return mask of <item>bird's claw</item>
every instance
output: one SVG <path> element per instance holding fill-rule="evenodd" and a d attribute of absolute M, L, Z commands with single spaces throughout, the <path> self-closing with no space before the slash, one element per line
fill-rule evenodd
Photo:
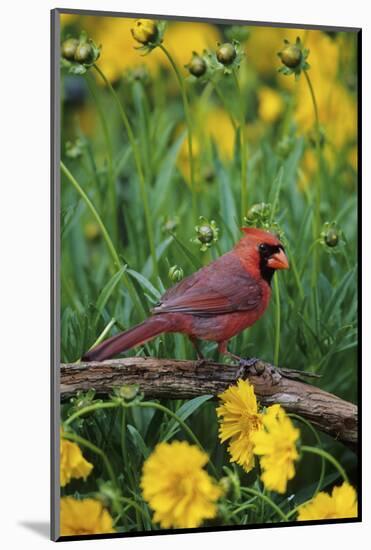
<path fill-rule="evenodd" d="M 257 358 L 239 358 L 239 369 L 237 374 L 237 378 L 245 378 L 249 375 L 261 376 L 265 374 L 271 377 L 273 385 L 278 384 L 282 377 L 280 370 L 272 365 L 263 362 Z"/>
<path fill-rule="evenodd" d="M 268 365 L 264 363 L 258 358 L 252 357 L 254 358 L 240 358 L 238 363 L 239 369 L 237 375 L 238 378 L 243 377 L 241 378 L 245 378 L 251 375 L 261 376 L 266 373 L 270 374 L 273 379 L 273 373 L 270 368 L 268 373 Z M 279 380 L 281 377 L 279 374 Z"/>
<path fill-rule="evenodd" d="M 254 357 L 252 358 L 239 358 L 239 365 L 240 367 L 245 369 L 248 370 L 256 366 L 256 365 L 261 363 L 259 359 Z"/>

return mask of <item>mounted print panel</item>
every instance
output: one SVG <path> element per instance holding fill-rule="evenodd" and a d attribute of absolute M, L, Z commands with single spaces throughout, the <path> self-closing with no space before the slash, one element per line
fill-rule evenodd
<path fill-rule="evenodd" d="M 166 17 L 71 10 L 52 11 L 52 211 L 53 215 L 52 494 L 52 539 L 63 540 L 360 521 L 360 476 L 357 410 L 360 382 L 358 339 L 358 165 L 358 92 L 361 30 L 235 21 Z"/>

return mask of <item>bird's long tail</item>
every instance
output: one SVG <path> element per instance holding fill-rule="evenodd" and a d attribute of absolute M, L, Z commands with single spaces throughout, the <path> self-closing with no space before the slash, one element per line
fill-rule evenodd
<path fill-rule="evenodd" d="M 155 316 L 149 318 L 140 324 L 124 332 L 114 336 L 106 340 L 94 348 L 85 353 L 85 354 L 82 358 L 83 361 L 101 361 L 110 358 L 119 353 L 144 343 L 152 339 L 162 333 L 169 331 L 170 325 L 167 319 L 160 316 Z"/>

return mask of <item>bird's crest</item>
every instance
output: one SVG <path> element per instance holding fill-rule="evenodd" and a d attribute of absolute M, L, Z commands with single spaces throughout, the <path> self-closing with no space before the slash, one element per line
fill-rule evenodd
<path fill-rule="evenodd" d="M 278 236 L 272 233 L 265 230 L 251 227 L 241 227 L 241 229 L 245 235 L 245 236 L 250 238 L 255 241 L 258 240 L 267 244 L 279 245 L 280 243 Z"/>

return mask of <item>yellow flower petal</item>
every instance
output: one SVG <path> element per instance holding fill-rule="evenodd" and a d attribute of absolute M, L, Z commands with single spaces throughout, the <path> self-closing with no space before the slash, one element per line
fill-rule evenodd
<path fill-rule="evenodd" d="M 112 519 L 109 513 L 103 506 L 101 502 L 97 500 L 89 498 L 81 500 L 69 496 L 61 498 L 60 509 L 60 531 L 62 536 L 106 533 L 110 533 L 114 532 Z"/>
<path fill-rule="evenodd" d="M 64 439 L 62 434 L 60 445 L 60 483 L 62 487 L 69 483 L 72 478 L 81 478 L 86 479 L 93 469 L 93 465 L 85 459 L 78 445 L 71 441 Z"/>
<path fill-rule="evenodd" d="M 208 456 L 196 447 L 184 442 L 177 442 L 169 443 L 159 443 L 144 464 L 141 482 L 143 497 L 154 511 L 154 521 L 160 524 L 162 528 L 176 527 L 180 528 L 184 527 L 188 528 L 197 527 L 206 519 L 210 519 L 216 516 L 217 510 L 215 503 L 222 493 L 221 489 L 207 473 L 203 468 L 208 460 Z"/>
<path fill-rule="evenodd" d="M 324 492 L 320 492 L 310 501 L 302 505 L 299 509 L 298 520 L 303 521 L 329 519 L 340 519 L 357 517 L 358 513 L 357 500 L 357 494 L 354 488 L 349 483 L 345 482 L 340 486 L 333 488 L 331 496 Z"/>
<path fill-rule="evenodd" d="M 253 386 L 247 381 L 240 379 L 235 386 L 231 386 L 218 397 L 222 400 L 222 404 L 216 409 L 217 415 L 221 420 L 220 422 L 219 437 L 222 443 L 230 439 L 228 450 L 231 456 L 231 462 L 236 462 L 244 468 L 248 472 L 253 468 L 254 464 L 253 445 L 251 435 L 261 428 L 261 416 L 258 412 L 258 406 Z"/>
<path fill-rule="evenodd" d="M 262 417 L 262 421 L 263 429 L 252 434 L 251 438 L 254 446 L 253 449 L 254 454 L 260 456 L 260 465 L 262 469 L 261 479 L 267 489 L 281 493 L 285 493 L 287 488 L 287 482 L 295 476 L 295 472 L 294 463 L 299 457 L 296 446 L 296 443 L 300 435 L 299 430 L 294 427 L 291 421 L 281 406 L 276 404 L 269 407 L 266 412 Z"/>

